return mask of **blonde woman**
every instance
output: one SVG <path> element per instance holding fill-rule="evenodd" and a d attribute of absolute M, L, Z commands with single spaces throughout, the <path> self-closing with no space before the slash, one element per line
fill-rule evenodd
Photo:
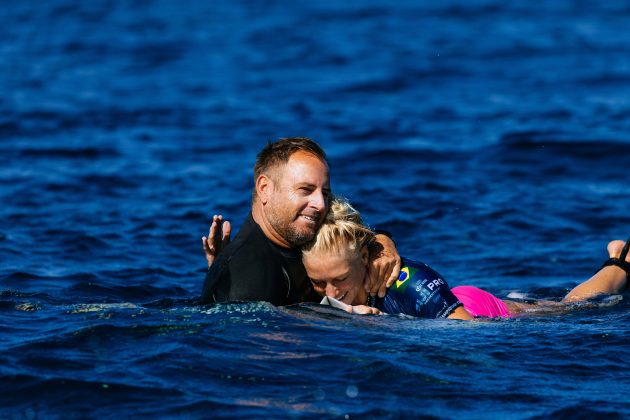
<path fill-rule="evenodd" d="M 585 300 L 600 294 L 614 294 L 625 290 L 630 282 L 630 263 L 626 261 L 630 240 L 624 246 L 622 241 L 612 241 L 608 247 L 610 258 L 593 277 L 574 288 L 561 302 L 543 301 L 536 304 L 531 304 L 499 299 L 487 292 L 472 286 L 461 286 L 450 289 L 443 277 L 424 263 L 404 258 L 399 279 L 388 289 L 384 298 L 371 298 L 364 287 L 369 252 L 368 247 L 373 240 L 375 234 L 363 224 L 360 214 L 344 199 L 334 198 L 325 221 L 314 240 L 302 248 L 303 262 L 314 289 L 320 296 L 329 296 L 353 307 L 352 311 L 356 313 L 379 313 L 404 314 L 426 318 L 446 318 L 468 320 L 477 317 L 511 317 L 526 310 L 545 306 L 554 308 L 565 307 L 570 303 Z"/>

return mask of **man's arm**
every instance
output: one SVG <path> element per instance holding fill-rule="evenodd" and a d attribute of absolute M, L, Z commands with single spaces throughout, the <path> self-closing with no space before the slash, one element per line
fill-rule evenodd
<path fill-rule="evenodd" d="M 215 300 L 214 290 L 215 286 L 219 280 L 219 274 L 218 268 L 215 264 L 214 271 L 212 266 L 207 270 L 201 295 L 199 301 L 201 304 L 205 304 L 214 302 Z"/>
<path fill-rule="evenodd" d="M 370 257 L 368 268 L 368 274 L 365 286 L 367 292 L 371 295 L 378 294 L 379 297 L 384 297 L 386 293 L 386 289 L 392 285 L 399 275 L 401 266 L 401 259 L 397 251 L 393 240 L 383 234 L 377 234 L 374 241 L 369 245 Z"/>
<path fill-rule="evenodd" d="M 288 291 L 288 281 L 280 265 L 263 252 L 253 244 L 247 243 L 237 249 L 225 250 L 207 271 L 200 301 L 202 303 L 244 301 L 266 301 L 278 306 L 286 304 L 286 299 Z"/>

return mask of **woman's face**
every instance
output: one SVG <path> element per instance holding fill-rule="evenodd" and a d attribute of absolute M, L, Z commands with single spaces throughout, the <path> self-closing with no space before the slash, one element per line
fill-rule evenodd
<path fill-rule="evenodd" d="M 366 305 L 368 295 L 364 288 L 364 280 L 367 272 L 368 252 L 367 247 L 363 247 L 359 253 L 349 250 L 342 252 L 313 252 L 303 257 L 303 262 L 315 291 L 322 296 L 329 296 L 351 305 Z"/>

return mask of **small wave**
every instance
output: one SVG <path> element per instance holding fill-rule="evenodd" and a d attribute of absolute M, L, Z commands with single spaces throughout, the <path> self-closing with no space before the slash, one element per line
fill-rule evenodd
<path fill-rule="evenodd" d="M 630 76 L 626 73 L 600 73 L 596 76 L 593 76 L 581 79 L 579 82 L 591 87 L 610 86 L 614 87 L 628 85 L 630 82 Z"/>
<path fill-rule="evenodd" d="M 178 286 L 164 287 L 158 287 L 151 284 L 141 285 L 137 283 L 137 278 L 135 284 L 128 286 L 116 286 L 108 285 L 104 282 L 99 283 L 93 282 L 80 282 L 73 285 L 67 289 L 68 294 L 75 296 L 79 295 L 84 299 L 102 299 L 107 298 L 116 301 L 125 301 L 129 300 L 136 301 L 140 301 L 162 297 L 184 296 L 188 294 L 186 290 Z"/>
<path fill-rule="evenodd" d="M 130 268 L 111 271 L 113 270 L 105 270 L 98 273 L 102 275 L 113 278 L 131 280 L 146 277 L 154 277 L 178 279 L 180 278 L 180 273 L 172 271 L 159 267 L 145 267 L 141 268 Z"/>
<path fill-rule="evenodd" d="M 80 182 L 85 185 L 96 186 L 107 188 L 115 187 L 118 188 L 130 188 L 128 189 L 136 188 L 140 182 L 137 177 L 132 178 L 127 176 L 108 174 L 107 175 L 101 174 L 90 174 L 81 177 Z"/>
<path fill-rule="evenodd" d="M 432 83 L 437 79 L 439 80 L 457 77 L 467 77 L 469 73 L 461 68 L 453 67 L 432 67 L 425 70 L 412 70 L 408 69 L 401 73 L 390 77 L 378 78 L 348 85 L 338 89 L 342 93 L 359 93 L 363 94 L 370 93 L 395 93 L 403 91 L 412 87 L 417 87 L 418 84 L 428 84 Z"/>
<path fill-rule="evenodd" d="M 116 379 L 105 377 L 100 380 L 86 380 L 63 377 L 48 378 L 22 374 L 2 376 L 2 383 L 0 395 L 0 407 L 14 407 L 23 404 L 38 407 L 31 402 L 40 400 L 46 402 L 46 408 L 64 409 L 64 412 L 76 412 L 80 409 L 85 410 L 85 413 L 95 413 L 99 406 L 95 400 L 105 401 L 115 399 L 119 405 L 124 401 L 133 402 L 138 402 L 143 400 L 154 401 L 156 397 L 178 399 L 182 393 L 176 389 L 158 387 L 147 385 L 132 385 L 119 383 Z"/>
<path fill-rule="evenodd" d="M 239 314 L 247 315 L 255 313 L 277 313 L 279 309 L 273 305 L 267 302 L 238 302 L 236 303 L 220 303 L 205 305 L 200 307 L 199 312 L 207 315 L 224 314 L 224 315 Z"/>
<path fill-rule="evenodd" d="M 134 71 L 146 69 L 152 69 L 153 71 L 158 67 L 177 61 L 187 52 L 188 43 L 184 40 L 173 40 L 175 41 L 151 42 L 153 43 L 145 42 L 131 49 L 131 53 L 133 58 L 132 64 L 128 68 Z"/>
<path fill-rule="evenodd" d="M 602 410 L 594 409 L 591 404 L 581 404 L 548 411 L 547 413 L 531 417 L 532 420 L 543 420 L 547 419 L 560 420 L 589 420 L 598 418 L 611 420 L 628 418 L 626 416 L 615 411 Z"/>
<path fill-rule="evenodd" d="M 362 156 L 369 161 L 377 161 L 381 163 L 385 163 L 390 162 L 400 164 L 401 160 L 401 155 L 404 155 L 404 161 L 411 161 L 416 160 L 421 161 L 429 161 L 433 159 L 446 158 L 444 157 L 455 158 L 459 155 L 464 156 L 464 153 L 451 151 L 442 151 L 432 148 L 432 146 L 424 147 L 400 147 L 394 148 L 389 145 L 380 143 L 372 148 L 362 151 Z"/>
<path fill-rule="evenodd" d="M 137 305 L 130 303 L 94 303 L 90 304 L 78 304 L 68 313 L 75 314 L 93 312 L 99 312 L 107 310 L 133 309 L 138 309 Z"/>
<path fill-rule="evenodd" d="M 630 148 L 630 143 L 625 139 L 596 139 L 580 137 L 568 132 L 554 131 L 520 131 L 504 133 L 500 138 L 499 143 L 503 146 L 513 150 L 523 151 L 534 150 L 540 151 L 542 149 L 551 153 L 556 153 L 564 155 L 568 154 L 593 158 L 595 156 L 607 156 L 616 151 Z"/>
<path fill-rule="evenodd" d="M 186 122 L 190 125 L 201 117 L 200 111 L 193 109 L 176 109 L 147 106 L 140 109 L 128 109 L 120 107 L 112 107 L 85 109 L 72 109 L 65 111 L 54 111 L 46 109 L 37 109 L 9 114 L 0 125 L 0 133 L 7 137 L 37 138 L 84 128 L 93 130 L 97 127 L 112 129 L 119 127 L 130 127 L 150 125 L 160 127 L 170 124 L 182 124 Z M 101 147 L 55 147 L 47 148 L 25 147 L 21 152 L 27 157 L 53 157 L 75 159 L 109 157 L 113 158 L 120 157 L 120 151 L 110 146 Z"/>
<path fill-rule="evenodd" d="M 115 158 L 120 157 L 120 153 L 115 149 L 103 147 L 102 148 L 88 147 L 86 148 L 24 148 L 19 150 L 19 154 L 23 157 L 30 158 L 40 158 L 38 157 L 49 159 L 57 158 L 70 159 L 89 159 L 89 160 L 106 157 L 109 158 Z"/>
<path fill-rule="evenodd" d="M 25 292 L 18 290 L 0 290 L 0 301 L 1 303 L 0 308 L 10 310 L 17 310 L 32 311 L 41 309 L 43 304 L 52 304 L 54 305 L 63 303 L 63 298 L 58 297 L 53 295 L 41 292 Z"/>

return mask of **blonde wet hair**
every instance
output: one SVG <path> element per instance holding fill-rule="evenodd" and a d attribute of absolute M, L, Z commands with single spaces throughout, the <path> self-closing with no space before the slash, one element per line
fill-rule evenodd
<path fill-rule="evenodd" d="M 369 227 L 364 225 L 360 213 L 354 209 L 346 199 L 339 197 L 335 197 L 330 204 L 330 209 L 315 238 L 310 242 L 303 246 L 302 253 L 305 257 L 315 253 L 339 253 L 351 251 L 358 256 L 363 246 L 368 244 L 373 240 L 375 235 Z"/>

